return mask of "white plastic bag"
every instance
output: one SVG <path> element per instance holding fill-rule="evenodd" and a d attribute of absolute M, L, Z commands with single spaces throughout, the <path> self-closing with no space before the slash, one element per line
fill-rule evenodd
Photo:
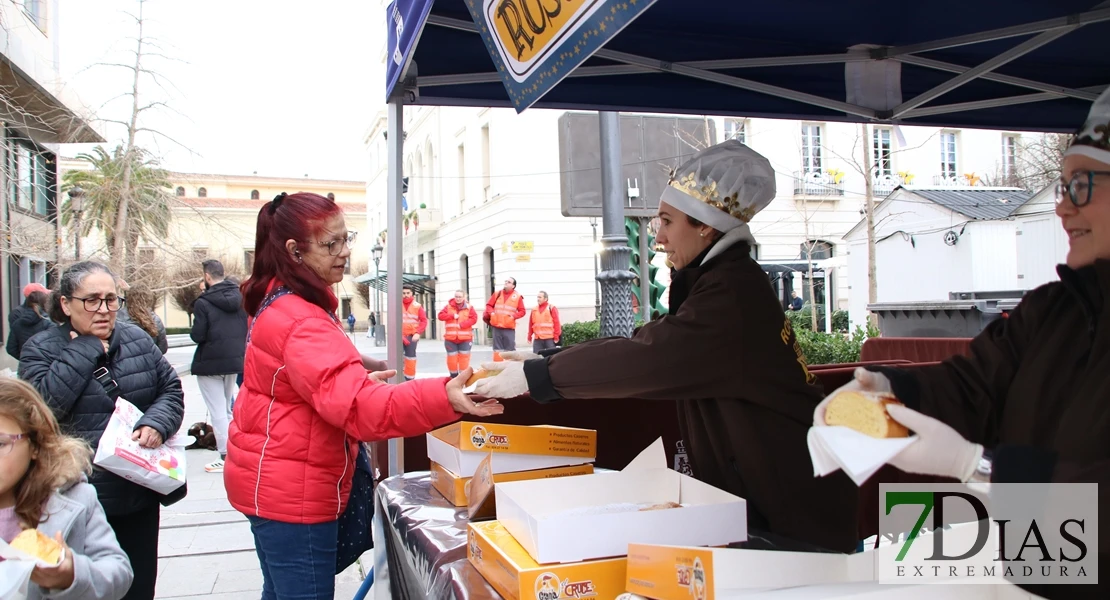
<path fill-rule="evenodd" d="M 186 454 L 184 449 L 188 442 L 186 438 L 176 434 L 159 447 L 152 449 L 143 447 L 131 439 L 136 424 L 143 415 L 139 409 L 123 398 L 118 398 L 109 422 L 99 442 L 94 459 L 94 464 L 125 479 L 165 495 L 184 485 L 186 477 Z"/>

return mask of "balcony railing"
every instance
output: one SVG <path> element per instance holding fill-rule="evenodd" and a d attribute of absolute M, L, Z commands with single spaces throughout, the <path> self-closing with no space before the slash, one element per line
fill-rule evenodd
<path fill-rule="evenodd" d="M 968 178 L 962 175 L 951 176 L 939 175 L 935 175 L 933 178 L 933 185 L 937 187 L 966 187 L 970 185 Z"/>
<path fill-rule="evenodd" d="M 844 186 L 843 181 L 837 182 L 835 177 L 829 173 L 819 172 L 808 172 L 800 171 L 794 173 L 794 196 L 839 197 L 844 195 Z"/>
<path fill-rule="evenodd" d="M 891 174 L 885 174 L 874 177 L 872 181 L 873 195 L 876 198 L 884 198 L 890 195 L 898 186 L 903 185 L 903 181 L 901 177 Z"/>

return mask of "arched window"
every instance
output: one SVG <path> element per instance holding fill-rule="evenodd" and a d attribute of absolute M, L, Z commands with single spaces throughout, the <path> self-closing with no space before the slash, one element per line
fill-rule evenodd
<path fill-rule="evenodd" d="M 205 187 L 199 187 L 197 193 L 198 197 L 202 198 L 207 197 L 207 191 Z"/>
<path fill-rule="evenodd" d="M 179 185 L 176 189 L 176 196 L 181 197 L 185 196 L 185 188 Z"/>
<path fill-rule="evenodd" d="M 260 194 L 259 190 L 252 190 L 250 194 L 250 198 L 253 200 L 257 200 L 260 199 Z"/>

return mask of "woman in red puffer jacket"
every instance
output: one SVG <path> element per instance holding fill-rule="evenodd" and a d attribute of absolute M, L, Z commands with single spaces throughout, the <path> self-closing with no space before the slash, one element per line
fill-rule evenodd
<path fill-rule="evenodd" d="M 359 442 L 419 435 L 458 418 L 461 413 L 488 415 L 502 413 L 503 407 L 493 401 L 477 404 L 461 391 L 469 371 L 454 379 L 435 378 L 390 385 L 380 382 L 396 372 L 370 374 L 334 313 L 338 302 L 328 286 L 342 281 L 354 233 L 348 232 L 340 208 L 332 201 L 313 193 L 280 194 L 259 211 L 253 275 L 242 285 L 245 308 L 252 318 L 244 366 L 244 381 L 234 406 L 224 476 L 229 502 L 249 519 L 264 577 L 263 597 L 333 598 L 337 545 L 337 521 L 347 505 Z"/>

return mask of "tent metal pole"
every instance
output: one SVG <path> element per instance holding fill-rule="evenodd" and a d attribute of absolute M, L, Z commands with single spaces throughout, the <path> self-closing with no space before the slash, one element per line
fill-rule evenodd
<path fill-rule="evenodd" d="M 851 52 L 838 54 L 774 57 L 746 59 L 713 60 L 682 62 L 677 64 L 689 67 L 708 70 L 718 70 L 767 67 L 861 62 L 872 60 L 867 53 Z M 417 87 L 428 87 L 500 82 L 500 76 L 495 72 L 425 76 L 417 78 Z M 656 72 L 656 70 L 632 65 L 608 65 L 592 67 L 580 67 L 568 74 L 566 78 L 630 75 Z M 597 55 L 604 59 L 604 49 Z"/>
<path fill-rule="evenodd" d="M 630 269 L 631 250 L 624 226 L 624 204 L 625 194 L 621 186 L 623 181 L 621 153 L 620 115 L 616 112 L 602 111 L 599 115 L 602 193 L 602 271 L 597 277 L 602 289 L 600 332 L 601 337 L 631 337 L 634 322 L 631 306 L 632 289 L 630 285 L 635 276 Z"/>
<path fill-rule="evenodd" d="M 1097 97 L 1097 93 L 1092 93 L 1080 90 L 1043 83 L 1027 79 L 1000 74 L 992 72 L 982 74 L 979 78 L 987 80 L 1054 94 L 1063 97 L 1071 97 L 1094 102 Z M 964 73 L 972 68 L 918 56 L 904 55 L 893 59 L 903 63 L 957 73 Z"/>
<path fill-rule="evenodd" d="M 604 58 L 649 68 L 661 72 L 672 72 L 677 74 L 738 88 L 776 96 L 869 119 L 878 118 L 875 110 L 789 89 L 704 70 L 621 52 L 603 51 L 595 54 Z"/>
<path fill-rule="evenodd" d="M 1101 9 L 1025 24 L 954 37 L 928 42 L 878 50 L 879 58 L 893 58 L 901 55 L 927 52 L 1021 36 L 1035 34 L 1058 28 L 1080 26 L 1110 20 L 1110 9 Z"/>
<path fill-rule="evenodd" d="M 387 273 L 386 304 L 387 364 L 398 373 L 393 380 L 395 384 L 403 382 L 402 368 L 404 363 L 401 333 L 402 323 L 401 299 L 403 272 L 403 233 L 401 212 L 403 175 L 402 171 L 404 134 L 403 127 L 403 106 L 401 98 L 395 98 L 387 104 L 387 125 L 388 131 L 386 147 L 388 172 L 387 181 L 387 208 L 386 212 L 387 240 L 386 269 Z M 392 439 L 388 441 L 389 453 L 389 474 L 393 476 L 404 472 L 400 455 L 403 450 L 403 439 Z"/>
<path fill-rule="evenodd" d="M 1054 100 L 1063 98 L 1059 95 L 1050 93 L 1037 93 L 1025 95 L 986 100 L 926 107 L 914 109 L 904 114 L 901 118 L 915 118 L 975 110 L 985 109 Z"/>
<path fill-rule="evenodd" d="M 1068 27 L 1056 29 L 1042 33 L 959 75 L 895 107 L 892 112 L 894 118 L 900 117 L 911 110 L 920 106 L 969 82 L 983 74 L 992 71 L 1073 31 L 1078 27 Z"/>

